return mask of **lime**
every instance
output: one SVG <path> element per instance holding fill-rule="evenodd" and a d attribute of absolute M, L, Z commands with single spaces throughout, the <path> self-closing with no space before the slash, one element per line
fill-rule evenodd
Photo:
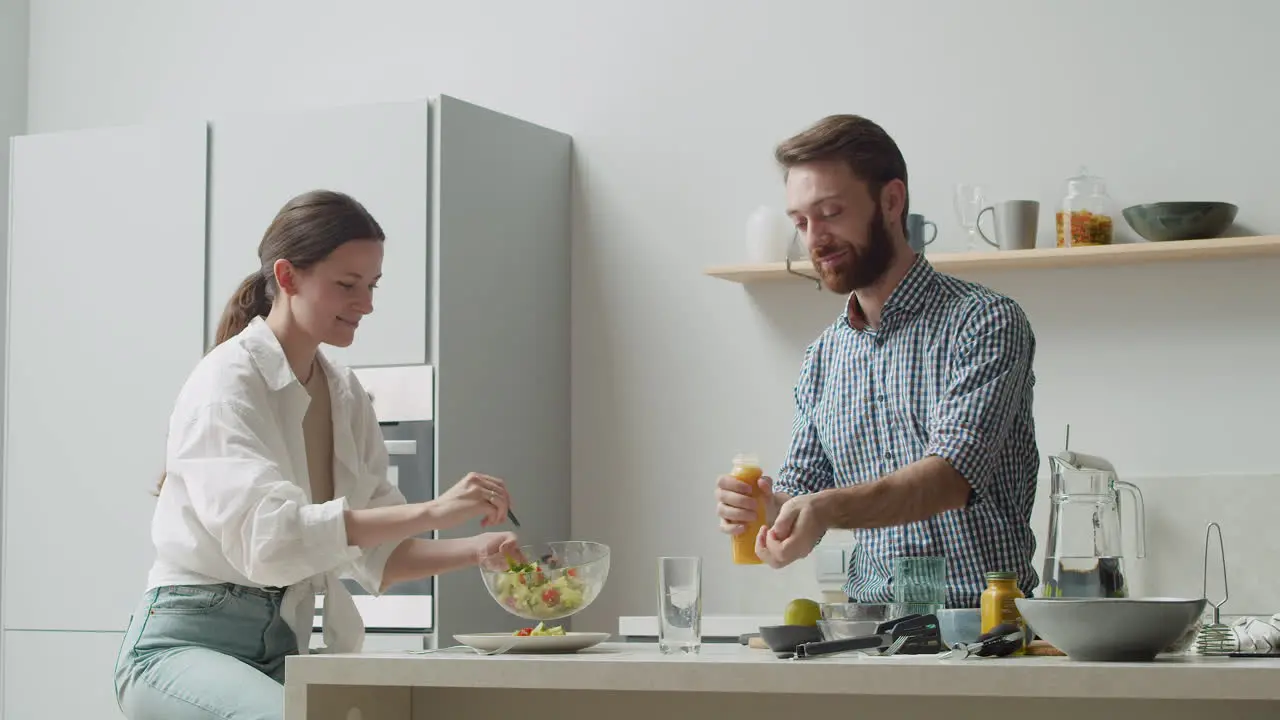
<path fill-rule="evenodd" d="M 793 600 L 788 605 L 784 614 L 784 624 L 796 626 L 816 626 L 821 617 L 820 606 L 812 600 L 802 598 Z"/>

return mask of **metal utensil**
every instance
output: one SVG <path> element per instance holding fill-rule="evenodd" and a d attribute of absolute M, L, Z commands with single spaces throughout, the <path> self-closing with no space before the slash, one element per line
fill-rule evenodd
<path fill-rule="evenodd" d="M 1220 526 L 1215 522 L 1210 522 L 1206 528 L 1202 593 L 1205 599 L 1208 600 L 1209 549 L 1210 537 L 1213 531 L 1217 531 L 1222 569 L 1223 596 L 1219 602 L 1208 601 L 1212 607 L 1212 622 L 1200 630 L 1195 641 L 1196 652 L 1203 655 L 1218 655 L 1230 653 L 1238 649 L 1236 639 L 1230 628 L 1221 622 L 1220 610 L 1229 597 L 1224 545 Z"/>
<path fill-rule="evenodd" d="M 1015 626 L 1009 625 L 995 628 L 989 633 L 983 635 L 979 641 L 974 643 L 955 643 L 951 649 L 939 655 L 939 659 L 964 659 L 970 657 L 1004 657 L 1012 654 L 1016 649 L 1024 645 L 1024 630 Z"/>
<path fill-rule="evenodd" d="M 507 517 L 512 524 L 513 525 L 518 528 L 522 526 L 512 511 L 508 508 Z"/>
<path fill-rule="evenodd" d="M 904 636 L 898 638 L 888 647 L 883 650 L 882 655 L 886 657 L 895 655 L 906 643 L 910 639 Z"/>
<path fill-rule="evenodd" d="M 512 640 L 505 643 L 500 647 L 490 650 L 485 650 L 468 645 L 458 645 L 441 648 L 406 651 L 412 655 L 420 655 L 450 652 L 469 651 L 481 656 L 487 656 L 503 654 L 515 647 L 518 641 L 513 636 Z"/>

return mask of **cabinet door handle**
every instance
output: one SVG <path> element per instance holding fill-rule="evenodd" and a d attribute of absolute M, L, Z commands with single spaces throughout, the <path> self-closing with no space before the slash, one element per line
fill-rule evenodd
<path fill-rule="evenodd" d="M 415 455 L 417 451 L 417 440 L 385 440 L 384 444 L 389 455 Z"/>

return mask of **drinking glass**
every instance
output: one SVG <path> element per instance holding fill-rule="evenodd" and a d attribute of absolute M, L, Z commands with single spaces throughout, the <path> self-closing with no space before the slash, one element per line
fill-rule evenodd
<path fill-rule="evenodd" d="M 955 209 L 959 223 L 968 235 L 968 250 L 972 252 L 985 251 L 991 249 L 989 245 L 981 240 L 978 234 L 978 215 L 987 204 L 984 191 L 981 186 L 969 184 L 960 184 L 955 187 Z"/>
<path fill-rule="evenodd" d="M 701 646 L 702 599 L 701 594 L 701 557 L 660 557 L 658 571 L 658 642 L 660 651 L 664 654 L 699 654 Z"/>
<path fill-rule="evenodd" d="M 895 559 L 893 594 L 895 603 L 912 605 L 912 611 L 922 613 L 935 612 L 945 607 L 947 585 L 945 557 L 933 556 L 904 556 Z"/>

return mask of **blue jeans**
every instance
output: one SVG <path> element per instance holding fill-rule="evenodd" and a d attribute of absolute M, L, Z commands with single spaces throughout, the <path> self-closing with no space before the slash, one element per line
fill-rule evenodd
<path fill-rule="evenodd" d="M 295 635 L 279 612 L 283 590 L 250 588 L 233 584 L 168 586 L 148 591 L 130 621 L 115 667 L 115 686 L 120 709 L 129 720 L 281 720 L 283 716 L 283 683 L 286 656 L 299 653 Z"/>

